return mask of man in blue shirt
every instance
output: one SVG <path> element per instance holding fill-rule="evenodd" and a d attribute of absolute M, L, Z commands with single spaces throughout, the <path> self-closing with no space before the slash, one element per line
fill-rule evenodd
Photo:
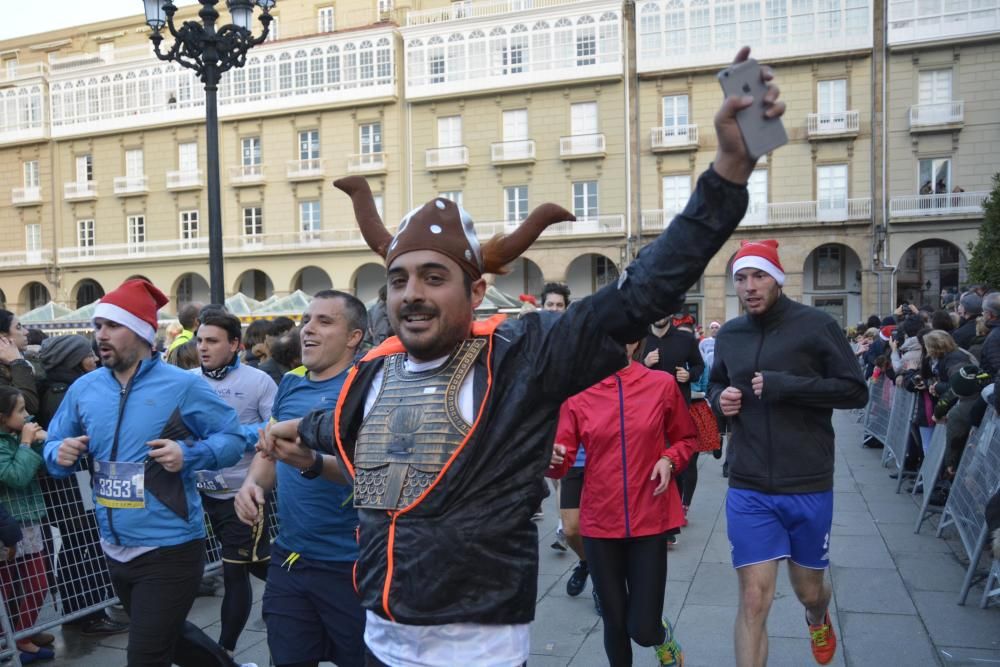
<path fill-rule="evenodd" d="M 364 615 L 353 586 L 353 568 L 357 555 L 357 513 L 352 504 L 351 486 L 328 481 L 337 467 L 334 457 L 302 447 L 287 447 L 258 453 L 236 500 L 237 513 L 244 522 L 254 524 L 267 493 L 277 485 L 280 490 L 277 506 L 279 533 L 272 552 L 263 602 L 263 611 L 272 658 L 278 667 L 316 665 L 321 661 L 332 661 L 341 667 L 364 665 Z M 272 412 L 273 420 L 297 419 L 316 409 L 333 410 L 367 326 L 364 304 L 349 294 L 327 289 L 316 294 L 303 317 L 301 332 L 302 360 L 306 373 L 287 372 L 279 386 Z"/>

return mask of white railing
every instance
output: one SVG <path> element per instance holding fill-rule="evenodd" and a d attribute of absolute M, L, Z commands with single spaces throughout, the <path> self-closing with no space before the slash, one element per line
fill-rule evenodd
<path fill-rule="evenodd" d="M 133 46 L 123 47 L 117 47 L 112 49 L 96 52 L 75 53 L 61 56 L 55 54 L 49 55 L 49 68 L 55 72 L 64 72 L 76 69 L 115 64 L 119 64 L 134 61 L 150 60 L 152 55 L 151 45 L 147 44 L 138 44 Z"/>
<path fill-rule="evenodd" d="M 566 157 L 600 154 L 604 154 L 606 147 L 605 134 L 589 134 L 587 135 L 577 135 L 565 136 L 560 138 L 560 157 Z"/>
<path fill-rule="evenodd" d="M 68 200 L 81 199 L 89 199 L 97 197 L 97 181 L 91 181 L 77 182 L 73 181 L 64 183 L 64 198 Z"/>
<path fill-rule="evenodd" d="M 919 104 L 911 106 L 909 115 L 911 128 L 916 127 L 962 123 L 964 118 L 964 102 L 960 100 L 951 102 L 928 104 Z"/>
<path fill-rule="evenodd" d="M 264 164 L 252 164 L 250 165 L 242 165 L 230 167 L 230 184 L 234 185 L 259 183 L 264 180 Z"/>
<path fill-rule="evenodd" d="M 829 200 L 769 203 L 765 205 L 751 203 L 740 225 L 780 225 L 854 221 L 871 219 L 871 198 L 833 198 Z"/>
<path fill-rule="evenodd" d="M 464 146 L 454 146 L 450 147 L 431 148 L 426 150 L 425 157 L 427 169 L 433 169 L 455 167 L 467 167 L 469 163 L 469 154 L 468 147 Z"/>
<path fill-rule="evenodd" d="M 116 177 L 114 180 L 114 193 L 117 195 L 144 193 L 148 192 L 148 178 L 144 175 L 136 177 Z"/>
<path fill-rule="evenodd" d="M 407 12 L 406 21 L 406 26 L 413 26 L 475 18 L 498 16 L 511 13 L 577 3 L 579 0 L 484 0 L 473 2 L 452 2 L 449 6 L 432 9 Z"/>
<path fill-rule="evenodd" d="M 551 225 L 542 232 L 541 237 L 560 237 L 606 235 L 623 235 L 625 231 L 624 215 L 599 215 Z M 519 226 L 520 222 L 489 221 L 475 223 L 477 235 L 482 239 L 487 239 L 498 233 L 511 233 Z"/>
<path fill-rule="evenodd" d="M 913 195 L 901 197 L 894 197 L 890 199 L 889 211 L 890 217 L 912 217 L 962 215 L 982 215 L 984 202 L 990 193 L 983 191 L 976 192 L 963 192 L 923 195 Z"/>
<path fill-rule="evenodd" d="M 962 0 L 944 3 L 915 0 L 893 0 L 888 6 L 888 44 L 893 45 L 907 42 L 926 41 L 935 41 L 1000 31 L 1000 4 L 994 1 L 980 2 L 972 2 Z"/>
<path fill-rule="evenodd" d="M 0 254 L 0 267 L 5 268 L 50 263 L 53 252 L 49 249 L 42 249 L 17 252 L 4 253 Z"/>
<path fill-rule="evenodd" d="M 182 171 L 178 170 L 166 172 L 166 189 L 191 189 L 203 187 L 202 170 L 194 170 Z"/>
<path fill-rule="evenodd" d="M 811 113 L 807 117 L 807 131 L 809 136 L 835 135 L 837 134 L 858 133 L 860 125 L 860 115 L 858 111 L 841 111 L 843 112 Z"/>
<path fill-rule="evenodd" d="M 491 143 L 491 162 L 505 162 L 534 160 L 536 155 L 535 143 L 534 140 L 527 139 L 523 140 L 517 140 Z"/>
<path fill-rule="evenodd" d="M 382 152 L 374 152 L 370 153 L 362 153 L 349 156 L 348 161 L 348 173 L 356 173 L 381 172 L 386 169 L 386 153 Z"/>
<path fill-rule="evenodd" d="M 311 158 L 309 159 L 289 160 L 287 163 L 287 178 L 291 180 L 308 180 L 324 178 L 324 160 L 321 158 Z"/>
<path fill-rule="evenodd" d="M 674 217 L 680 213 L 683 209 L 672 210 L 658 209 L 653 210 L 643 210 L 641 214 L 641 227 L 643 232 L 658 232 L 667 228 Z"/>
<path fill-rule="evenodd" d="M 227 236 L 222 239 L 225 254 L 289 251 L 318 248 L 362 248 L 366 245 L 359 229 L 316 230 L 242 236 Z M 92 262 L 96 259 L 105 261 L 130 260 L 140 257 L 146 258 L 208 255 L 208 237 L 200 237 L 196 239 L 177 239 L 114 244 L 101 244 L 83 248 L 72 246 L 58 249 L 59 263 Z M 0 254 L 0 267 L 4 257 Z"/>
<path fill-rule="evenodd" d="M 21 205 L 36 204 L 41 202 L 41 189 L 38 185 L 31 187 L 17 187 L 12 189 L 12 205 Z"/>
<path fill-rule="evenodd" d="M 689 124 L 687 125 L 676 125 L 657 127 L 652 128 L 651 133 L 651 146 L 653 150 L 687 147 L 697 147 L 698 143 L 698 125 Z"/>
<path fill-rule="evenodd" d="M 12 82 L 21 79 L 40 77 L 47 77 L 49 73 L 48 66 L 44 63 L 33 63 L 29 64 L 16 64 L 11 70 L 6 67 L 0 68 L 0 83 Z"/>

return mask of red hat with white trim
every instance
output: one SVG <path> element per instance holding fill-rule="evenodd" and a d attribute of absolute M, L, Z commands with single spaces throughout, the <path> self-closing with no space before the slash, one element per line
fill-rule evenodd
<path fill-rule="evenodd" d="M 157 288 L 147 281 L 140 279 L 132 279 L 125 282 L 116 289 L 102 297 L 95 308 L 93 319 L 100 318 L 110 320 L 126 327 L 151 344 L 154 344 L 157 325 L 157 310 L 168 303 L 169 299 Z"/>
<path fill-rule="evenodd" d="M 880 338 L 884 341 L 889 341 L 896 329 L 896 325 L 888 325 L 880 328 L 879 334 Z"/>
<path fill-rule="evenodd" d="M 732 275 L 734 279 L 737 272 L 746 268 L 754 268 L 765 272 L 772 276 L 779 286 L 783 286 L 785 279 L 785 274 L 778 257 L 777 249 L 779 244 L 777 240 L 770 239 L 758 241 L 742 241 L 740 249 L 736 254 L 732 266 Z"/>

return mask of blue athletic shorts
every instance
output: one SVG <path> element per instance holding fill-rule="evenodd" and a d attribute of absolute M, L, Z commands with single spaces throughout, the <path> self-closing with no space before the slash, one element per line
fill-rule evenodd
<path fill-rule="evenodd" d="M 750 490 L 729 488 L 726 501 L 727 530 L 734 568 L 786 558 L 801 566 L 812 569 L 826 569 L 829 565 L 829 551 L 833 509 L 833 491 L 802 494 L 768 494 Z"/>

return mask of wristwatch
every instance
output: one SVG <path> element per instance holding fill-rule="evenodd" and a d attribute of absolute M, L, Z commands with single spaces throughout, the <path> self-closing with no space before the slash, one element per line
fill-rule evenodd
<path fill-rule="evenodd" d="M 306 479 L 315 479 L 322 473 L 324 462 L 323 456 L 319 451 L 314 452 L 315 456 L 313 463 L 308 467 L 300 471 L 301 476 Z"/>

